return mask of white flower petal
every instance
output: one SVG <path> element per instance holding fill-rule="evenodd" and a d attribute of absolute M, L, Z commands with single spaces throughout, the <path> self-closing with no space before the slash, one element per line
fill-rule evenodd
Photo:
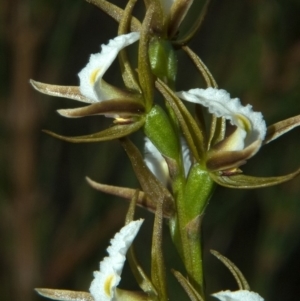
<path fill-rule="evenodd" d="M 242 147 L 244 148 L 256 140 L 264 140 L 266 133 L 266 125 L 262 115 L 260 112 L 254 112 L 251 105 L 242 106 L 238 98 L 232 99 L 231 100 L 230 95 L 226 90 L 211 88 L 205 89 L 193 89 L 186 91 L 176 92 L 177 96 L 187 101 L 203 105 L 208 108 L 209 112 L 216 115 L 218 117 L 224 117 L 241 130 L 246 131 L 247 135 L 245 139 L 244 144 L 238 141 L 235 151 Z"/>
<path fill-rule="evenodd" d="M 98 102 L 103 100 L 107 100 L 108 95 L 104 95 L 106 94 L 101 89 L 101 80 L 104 74 L 109 67 L 115 59 L 121 49 L 137 41 L 141 34 L 137 32 L 133 32 L 128 34 L 118 36 L 115 38 L 110 40 L 108 44 L 101 46 L 101 52 L 96 54 L 92 54 L 88 63 L 79 73 L 78 75 L 80 79 L 80 90 L 83 95 L 88 98 L 93 102 Z"/>
<path fill-rule="evenodd" d="M 158 179 L 166 186 L 167 186 L 169 179 L 169 171 L 168 166 L 164 158 L 154 144 L 146 136 L 145 141 L 145 156 L 144 160 L 147 166 L 150 170 L 156 177 Z M 191 161 L 190 152 L 187 144 L 184 138 L 182 136 L 180 140 L 181 145 L 183 161 L 185 176 L 187 177 L 189 171 L 191 166 Z"/>
<path fill-rule="evenodd" d="M 120 277 L 126 258 L 126 253 L 139 230 L 143 221 L 142 219 L 131 222 L 122 228 L 114 237 L 111 241 L 111 245 L 107 249 L 109 256 L 104 258 L 100 263 L 100 271 L 94 271 L 94 279 L 91 284 L 90 288 L 90 292 L 93 297 L 95 301 L 109 301 L 114 299 L 115 291 L 116 287 L 119 283 L 122 277 Z"/>
<path fill-rule="evenodd" d="M 240 290 L 232 292 L 233 291 L 226 290 L 228 291 L 223 291 L 216 293 L 212 295 L 221 301 L 264 301 L 264 299 L 258 294 L 254 292 L 246 290 Z"/>
<path fill-rule="evenodd" d="M 154 144 L 146 137 L 145 140 L 145 156 L 144 160 L 147 166 L 150 170 L 156 177 L 159 181 L 160 181 L 166 186 L 168 182 L 169 178 L 168 166 L 164 158 Z"/>
<path fill-rule="evenodd" d="M 191 158 L 191 154 L 186 141 L 182 136 L 180 140 L 182 152 L 183 162 L 185 174 L 186 178 L 187 177 L 191 166 L 192 165 Z"/>

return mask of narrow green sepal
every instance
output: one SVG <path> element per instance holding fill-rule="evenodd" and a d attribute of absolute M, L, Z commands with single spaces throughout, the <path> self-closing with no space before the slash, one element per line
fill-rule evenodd
<path fill-rule="evenodd" d="M 63 136 L 52 132 L 47 130 L 42 131 L 54 137 L 64 141 L 75 143 L 89 143 L 105 141 L 117 139 L 127 136 L 131 134 L 136 131 L 142 127 L 144 123 L 144 119 L 140 119 L 140 120 L 130 124 L 118 125 L 113 126 L 107 129 L 97 133 L 88 135 L 73 137 Z"/>
<path fill-rule="evenodd" d="M 187 46 L 183 46 L 182 49 L 183 50 L 184 50 L 196 67 L 202 76 L 207 86 L 207 87 L 211 87 L 216 88 L 218 87 L 216 82 L 213 76 L 206 65 L 204 63 L 196 53 L 192 51 L 192 49 Z"/>
<path fill-rule="evenodd" d="M 268 127 L 266 136 L 264 142 L 264 144 L 266 144 L 276 139 L 282 135 L 288 132 L 296 127 L 300 126 L 300 115 L 298 115 L 281 121 L 274 124 Z"/>
<path fill-rule="evenodd" d="M 226 140 L 230 138 L 230 135 L 216 146 L 220 146 L 220 149 L 215 151 L 213 148 L 208 154 L 208 158 L 206 164 L 207 170 L 212 171 L 224 171 L 237 168 L 242 165 L 246 163 L 246 161 L 256 153 L 262 144 L 262 140 L 257 140 L 255 141 L 247 147 L 239 151 L 222 151 L 222 145 L 226 143 Z"/>
<path fill-rule="evenodd" d="M 167 292 L 166 279 L 165 266 L 162 246 L 163 224 L 163 200 L 157 204 L 157 209 L 155 213 L 154 225 L 153 230 L 152 240 L 151 261 L 151 279 L 158 292 L 158 300 L 163 301 L 168 301 L 168 296 Z"/>
<path fill-rule="evenodd" d="M 188 280 L 178 271 L 172 270 L 172 272 L 185 291 L 189 297 L 191 301 L 204 301 L 204 299 L 197 291 Z"/>
<path fill-rule="evenodd" d="M 262 188 L 277 185 L 285 182 L 290 180 L 294 178 L 300 174 L 300 168 L 294 172 L 287 175 L 276 177 L 255 177 L 243 175 L 223 176 L 217 173 L 210 173 L 211 178 L 218 184 L 225 187 L 239 189 L 245 189 Z"/>
<path fill-rule="evenodd" d="M 128 57 L 126 49 L 123 49 L 119 52 L 118 56 L 120 64 L 123 80 L 126 87 L 131 90 L 141 93 L 141 89 L 140 88 L 136 77 L 136 73 L 132 67 L 128 58 Z M 118 31 L 118 35 L 127 34 L 128 32 L 130 22 L 132 14 L 133 9 L 137 1 L 138 0 L 129 0 L 124 10 L 122 19 L 120 21 Z"/>
<path fill-rule="evenodd" d="M 198 162 L 202 160 L 206 151 L 206 136 L 205 129 L 200 129 L 192 116 L 182 102 L 176 95 L 165 83 L 158 79 L 156 82 L 156 86 L 173 110 L 179 122 L 188 145 L 193 155 Z"/>
<path fill-rule="evenodd" d="M 95 5 L 106 13 L 116 21 L 119 23 L 122 19 L 123 18 L 124 10 L 113 4 L 105 0 L 85 0 L 88 2 Z M 141 25 L 141 24 L 138 19 L 137 19 L 134 17 L 131 18 L 130 26 L 130 30 L 133 31 L 140 31 Z"/>
<path fill-rule="evenodd" d="M 179 143 L 174 130 L 167 115 L 159 105 L 155 105 L 147 115 L 145 120 L 144 129 L 145 134 L 151 141 L 161 153 L 163 155 L 171 158 L 177 161 L 179 156 Z"/>
<path fill-rule="evenodd" d="M 194 64 L 197 69 L 202 76 L 208 88 L 209 87 L 217 88 L 218 86 L 213 76 L 208 68 L 196 53 L 191 50 L 188 46 L 183 46 L 182 48 L 186 53 Z M 207 148 L 208 149 L 215 144 L 224 139 L 225 134 L 226 126 L 225 118 L 218 118 L 214 115 L 212 116 L 210 132 Z"/>
<path fill-rule="evenodd" d="M 139 291 L 130 291 L 117 288 L 116 289 L 115 294 L 117 295 L 113 298 L 116 300 L 129 301 L 149 301 L 148 295 L 143 292 Z"/>
<path fill-rule="evenodd" d="M 224 256 L 218 252 L 214 250 L 210 250 L 211 254 L 212 254 L 224 264 L 229 270 L 237 282 L 240 291 L 241 290 L 250 290 L 250 287 L 247 281 L 242 273 L 234 263 Z"/>
<path fill-rule="evenodd" d="M 131 200 L 134 196 L 137 190 L 132 188 L 116 186 L 99 183 L 94 181 L 87 177 L 86 178 L 86 179 L 89 185 L 93 188 L 99 191 L 116 196 L 124 198 L 124 199 Z M 141 191 L 139 191 L 137 200 L 136 201 L 136 205 L 137 205 L 152 212 L 156 212 L 156 204 L 145 192 Z M 170 218 L 175 212 L 175 211 L 173 206 L 167 206 L 167 202 L 163 209 L 163 214 L 165 218 Z"/>
<path fill-rule="evenodd" d="M 153 75 L 151 71 L 151 68 L 148 55 L 148 49 L 150 37 L 150 27 L 151 23 L 154 13 L 154 5 L 151 4 L 148 9 L 144 18 L 141 31 L 141 35 L 139 43 L 138 58 L 138 71 L 139 83 L 143 94 L 146 111 L 150 111 L 153 105 L 153 90 L 154 80 Z"/>
<path fill-rule="evenodd" d="M 210 0 L 206 0 L 206 1 L 203 6 L 201 11 L 194 23 L 189 29 L 186 33 L 184 33 L 182 37 L 180 37 L 176 42 L 175 40 L 174 44 L 179 45 L 185 45 L 193 38 L 200 27 L 202 23 L 207 12 L 208 6 L 210 2 Z"/>
<path fill-rule="evenodd" d="M 79 291 L 62 290 L 56 289 L 36 288 L 35 291 L 42 296 L 53 300 L 62 301 L 94 301 L 94 299 L 90 293 Z"/>
<path fill-rule="evenodd" d="M 87 106 L 71 109 L 62 109 L 58 110 L 59 114 L 65 117 L 71 118 L 75 118 L 96 115 L 104 115 L 108 117 L 117 118 L 119 117 L 124 118 L 134 118 L 134 116 L 142 115 L 144 112 L 144 106 L 140 103 L 132 99 L 111 99 L 113 100 L 103 101 L 91 104 Z"/>
<path fill-rule="evenodd" d="M 171 41 L 178 34 L 179 28 L 179 27 L 184 19 L 193 2 L 193 0 L 176 0 L 178 1 L 174 1 L 171 7 L 170 12 L 168 31 L 168 36 Z"/>
<path fill-rule="evenodd" d="M 174 200 L 172 195 L 152 173 L 148 168 L 145 163 L 141 154 L 135 145 L 128 139 L 124 138 L 125 139 L 119 139 L 128 156 L 130 160 L 135 173 L 141 186 L 143 190 L 151 199 L 154 203 L 158 204 L 159 202 L 163 202 L 163 207 L 166 207 L 169 212 L 174 210 Z"/>

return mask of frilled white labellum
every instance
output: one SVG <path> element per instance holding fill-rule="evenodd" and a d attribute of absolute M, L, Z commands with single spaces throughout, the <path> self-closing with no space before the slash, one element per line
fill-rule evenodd
<path fill-rule="evenodd" d="M 208 108 L 209 112 L 219 117 L 223 117 L 230 121 L 232 125 L 236 126 L 238 130 L 230 150 L 242 150 L 256 140 L 264 140 L 266 133 L 266 124 L 261 113 L 259 112 L 254 112 L 251 105 L 242 106 L 238 98 L 231 99 L 229 94 L 226 90 L 211 88 L 205 89 L 193 89 L 186 91 L 176 92 L 177 96 L 184 100 L 202 105 Z"/>
<path fill-rule="evenodd" d="M 122 228 L 113 238 L 110 243 L 111 243 L 107 250 L 109 256 L 104 258 L 100 263 L 100 270 L 94 272 L 94 279 L 91 284 L 90 288 L 90 292 L 93 297 L 95 301 L 107 301 L 114 300 L 115 294 L 115 290 L 121 279 L 120 276 L 126 259 L 126 255 L 127 251 L 132 243 L 142 224 L 143 220 L 138 220 L 131 222 Z"/>
<path fill-rule="evenodd" d="M 221 301 L 264 301 L 264 299 L 258 294 L 254 292 L 246 290 L 240 290 L 232 292 L 233 291 L 226 290 L 228 291 L 223 291 L 216 293 L 211 296 L 213 296 Z"/>
<path fill-rule="evenodd" d="M 101 52 L 96 54 L 92 54 L 88 63 L 80 72 L 78 75 L 80 79 L 80 91 L 83 95 L 91 100 L 91 102 L 99 102 L 103 100 L 107 100 L 109 96 L 105 94 L 101 88 L 101 80 L 104 74 L 109 67 L 117 56 L 120 50 L 129 45 L 137 41 L 140 37 L 140 33 L 136 32 L 133 32 L 128 34 L 118 36 L 115 38 L 110 40 L 108 44 L 101 46 Z"/>
<path fill-rule="evenodd" d="M 146 136 L 145 141 L 145 156 L 144 160 L 147 166 L 150 170 L 156 177 L 159 180 L 166 186 L 169 180 L 169 173 L 167 164 L 164 158 L 154 144 Z M 189 170 L 191 166 L 190 153 L 186 141 L 181 137 L 181 143 L 183 162 L 185 174 L 186 178 L 187 177 Z"/>

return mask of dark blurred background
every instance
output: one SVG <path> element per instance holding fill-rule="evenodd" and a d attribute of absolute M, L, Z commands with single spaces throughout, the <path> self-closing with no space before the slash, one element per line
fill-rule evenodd
<path fill-rule="evenodd" d="M 0 131 L 1 135 L 0 180 L 0 293 L 1 301 L 20 301 L 43 300 L 33 292 L 33 287 L 61 288 L 87 291 L 92 278 L 92 271 L 96 270 L 111 237 L 123 224 L 128 204 L 123 200 L 105 195 L 90 188 L 85 181 L 86 175 L 99 182 L 123 186 L 139 187 L 128 160 L 117 141 L 92 144 L 71 144 L 57 140 L 42 133 L 40 129 L 48 129 L 61 134 L 74 136 L 97 132 L 112 122 L 102 117 L 67 120 L 56 113 L 56 109 L 74 107 L 78 105 L 73 101 L 45 96 L 34 91 L 27 82 L 31 79 L 60 85 L 78 85 L 77 74 L 86 64 L 90 54 L 98 52 L 100 45 L 116 35 L 118 25 L 98 9 L 82 0 L 7 0 L 0 3 L 0 98 Z M 300 113 L 300 0 L 228 0 L 222 1 L 212 0 L 206 19 L 197 36 L 190 44 L 211 70 L 220 87 L 230 91 L 232 97 L 240 97 L 244 104 L 251 103 L 256 111 L 262 111 L 268 125 Z M 274 187 L 250 191 L 232 190 L 218 187 L 211 201 L 204 219 L 204 249 L 207 290 L 208 294 L 224 289 L 236 290 L 237 286 L 228 270 L 209 253 L 209 249 L 216 249 L 237 264 L 248 280 L 252 289 L 259 292 L 267 300 L 296 300 L 300 293 L 300 177 L 288 183 Z M 261 176 L 276 176 L 294 171 L 300 164 L 299 153 L 300 149 L 299 128 L 264 147 L 243 169 L 246 174 Z M 145 217 L 146 221 L 136 241 L 138 256 L 145 267 L 149 271 L 152 218 L 151 214 L 138 209 L 136 215 Z M 179 61 L 178 90 L 205 86 L 184 53 L 179 53 Z M 177 255 L 170 242 L 169 234 L 166 226 L 164 247 L 168 266 L 181 269 Z M 116 62 L 104 77 L 109 83 L 120 85 L 121 79 Z M 176 300 L 188 300 L 170 274 L 170 294 Z M 131 290 L 137 287 L 127 266 L 120 286 Z M 190 21 L 200 11 L 203 1 L 197 0 L 189 16 Z M 135 11 L 137 16 L 143 16 L 143 4 L 141 0 Z M 113 1 L 123 8 L 127 4 L 125 0 Z M 133 135 L 134 140 L 141 146 L 141 135 Z"/>

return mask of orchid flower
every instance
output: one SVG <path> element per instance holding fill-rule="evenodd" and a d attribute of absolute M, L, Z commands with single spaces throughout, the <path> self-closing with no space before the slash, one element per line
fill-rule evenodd
<path fill-rule="evenodd" d="M 140 32 L 133 32 L 128 34 L 118 36 L 115 38 L 110 40 L 108 44 L 101 46 L 101 52 L 91 55 L 88 64 L 80 71 L 78 75 L 80 80 L 80 91 L 83 95 L 89 99 L 91 103 L 96 102 L 100 102 L 104 100 L 109 100 L 112 96 L 102 88 L 102 78 L 104 74 L 110 66 L 117 56 L 120 51 L 125 47 L 137 41 L 140 37 Z"/>
<path fill-rule="evenodd" d="M 54 300 L 63 300 L 76 301 L 80 300 L 85 301 L 102 301 L 121 300 L 127 297 L 130 300 L 134 300 L 137 293 L 116 289 L 121 279 L 121 274 L 126 258 L 126 254 L 141 226 L 144 221 L 141 219 L 136 221 L 132 221 L 122 228 L 114 237 L 110 242 L 110 245 L 107 249 L 109 256 L 104 258 L 100 263 L 100 270 L 94 272 L 94 279 L 90 286 L 90 293 L 61 290 L 51 289 L 36 289 L 39 294 Z M 142 300 L 146 298 L 142 293 L 138 293 L 138 300 Z"/>
<path fill-rule="evenodd" d="M 232 134 L 220 142 L 213 146 L 212 146 L 208 155 L 207 166 L 210 170 L 218 169 L 219 167 L 215 162 L 215 161 L 219 162 L 221 157 L 224 161 L 224 156 L 232 155 L 232 152 L 243 152 L 242 159 L 235 162 L 231 165 L 223 166 L 224 171 L 232 168 L 236 168 L 240 165 L 244 164 L 246 160 L 255 155 L 261 146 L 266 134 L 267 127 L 262 115 L 260 112 L 254 112 L 251 105 L 243 106 L 238 98 L 231 99 L 229 93 L 224 90 L 221 90 L 213 88 L 208 88 L 206 89 L 193 89 L 186 92 L 178 92 L 177 94 L 181 99 L 207 107 L 210 113 L 214 114 L 217 117 L 223 117 L 231 123 L 236 129 Z"/>
<path fill-rule="evenodd" d="M 78 74 L 80 81 L 79 87 L 69 86 L 61 86 L 45 84 L 31 80 L 33 87 L 40 92 L 53 96 L 62 97 L 72 99 L 86 103 L 96 103 L 116 98 L 120 92 L 102 80 L 103 76 L 115 59 L 120 51 L 127 46 L 137 41 L 140 36 L 139 32 L 133 32 L 128 34 L 118 36 L 115 38 L 110 40 L 107 45 L 102 45 L 99 53 L 91 55 L 88 63 Z M 79 117 L 71 114 L 71 111 L 65 110 L 60 110 L 59 113 L 67 117 Z"/>
<path fill-rule="evenodd" d="M 264 187 L 278 184 L 289 180 L 300 174 L 300 169 L 288 175 L 276 177 L 263 178 L 240 175 L 241 171 L 239 167 L 258 152 L 262 145 L 268 143 L 294 128 L 300 125 L 300 116 L 296 116 L 282 121 L 267 128 L 261 112 L 254 112 L 251 105 L 242 106 L 238 98 L 231 99 L 229 93 L 224 90 L 213 88 L 205 89 L 194 89 L 187 91 L 177 92 L 176 95 L 184 100 L 198 104 L 208 108 L 209 112 L 215 116 L 224 118 L 230 121 L 231 124 L 236 127 L 235 131 L 228 136 L 214 143 L 208 142 L 205 158 L 206 167 L 214 181 L 223 186 L 234 188 L 253 188 Z"/>
<path fill-rule="evenodd" d="M 261 146 L 270 142 L 300 125 L 300 115 L 289 118 L 267 127 L 263 117 L 261 113 L 253 111 L 251 105 L 243 106 L 237 98 L 231 99 L 229 93 L 224 90 L 209 87 L 206 89 L 194 89 L 187 91 L 175 92 L 166 85 L 162 80 L 157 79 L 156 86 L 173 110 L 178 120 L 194 161 L 200 164 L 201 168 L 206 171 L 211 179 L 220 185 L 231 188 L 248 189 L 264 187 L 275 185 L 288 181 L 296 177 L 300 173 L 300 169 L 286 175 L 274 177 L 256 177 L 244 175 L 239 167 L 258 152 Z M 200 107 L 207 107 L 212 116 L 210 132 L 206 133 L 205 119 L 204 121 Z M 196 109 L 196 121 L 181 101 L 180 98 L 187 101 L 197 104 Z M 191 57 L 204 71 L 206 77 L 213 81 L 212 77 L 198 57 L 194 54 L 189 53 Z M 228 120 L 236 129 L 226 137 L 226 127 L 225 120 Z M 211 85 L 216 86 L 215 81 Z"/>
<path fill-rule="evenodd" d="M 72 109 L 64 109 L 58 110 L 59 114 L 65 117 L 73 118 L 94 115 L 103 115 L 114 118 L 114 123 L 117 125 L 104 131 L 91 135 L 79 137 L 65 137 L 49 132 L 53 136 L 72 142 L 88 142 L 101 141 L 123 137 L 140 128 L 143 124 L 140 116 L 144 113 L 145 109 L 141 94 L 131 90 L 122 90 L 109 84 L 103 80 L 103 76 L 122 49 L 137 41 L 140 37 L 139 31 L 117 36 L 116 38 L 110 40 L 107 45 L 102 45 L 100 53 L 91 55 L 88 64 L 80 71 L 79 76 L 80 82 L 79 86 L 63 86 L 53 85 L 37 82 L 32 80 L 30 81 L 33 87 L 40 92 L 48 95 L 67 98 L 90 104 L 88 106 Z"/>
<path fill-rule="evenodd" d="M 223 291 L 216 293 L 211 296 L 213 296 L 221 301 L 264 301 L 264 299 L 258 294 L 254 292 L 246 290 L 231 291 L 227 290 L 228 291 Z"/>

